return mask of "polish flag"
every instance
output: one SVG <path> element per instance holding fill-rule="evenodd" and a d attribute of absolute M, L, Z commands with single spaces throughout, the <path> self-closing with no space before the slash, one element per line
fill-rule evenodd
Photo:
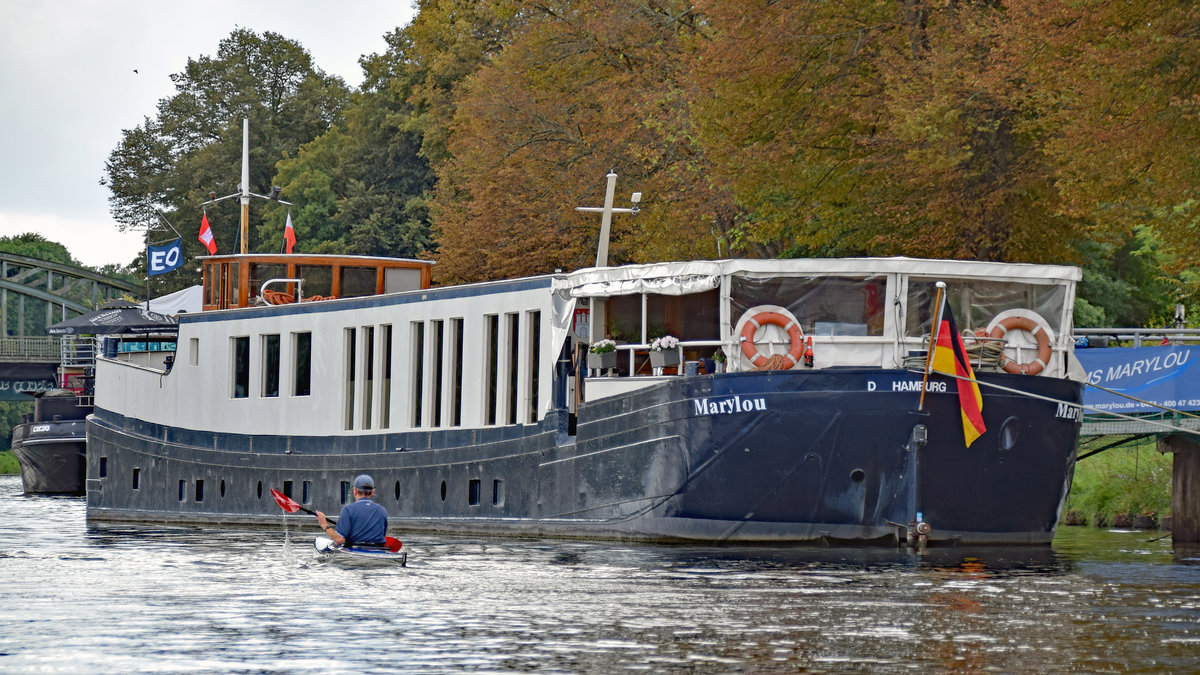
<path fill-rule="evenodd" d="M 286 244 L 285 253 L 287 254 L 291 254 L 296 241 L 296 240 L 289 210 L 286 220 L 284 234 L 285 246 Z"/>
<path fill-rule="evenodd" d="M 207 214 L 205 212 L 202 217 L 202 221 L 198 237 L 199 241 L 204 244 L 210 255 L 215 255 L 217 251 L 215 240 L 207 218 Z"/>

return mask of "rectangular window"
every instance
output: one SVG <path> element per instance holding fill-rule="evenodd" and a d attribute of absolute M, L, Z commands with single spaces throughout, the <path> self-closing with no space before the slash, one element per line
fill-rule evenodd
<path fill-rule="evenodd" d="M 332 267 L 328 265 L 297 265 L 296 270 L 296 276 L 305 280 L 302 289 L 304 297 L 320 296 L 327 297 L 333 295 L 332 272 Z"/>
<path fill-rule="evenodd" d="M 294 366 L 293 371 L 293 396 L 308 396 L 311 392 L 311 333 L 307 332 L 293 333 Z"/>
<path fill-rule="evenodd" d="M 350 487 L 350 483 L 347 481 L 341 481 L 340 486 L 340 503 L 344 506 L 346 504 L 349 498 Z"/>
<path fill-rule="evenodd" d="M 101 456 L 99 463 L 99 477 L 104 479 L 107 475 L 107 457 Z"/>
<path fill-rule="evenodd" d="M 411 411 L 410 424 L 413 428 L 422 426 L 424 361 L 424 345 L 425 339 L 423 322 L 412 322 L 410 329 L 412 346 L 411 355 L 411 365 L 410 369 L 411 375 L 410 389 L 411 397 Z"/>
<path fill-rule="evenodd" d="M 261 359 L 263 366 L 263 378 L 261 396 L 266 397 L 279 397 L 280 365 L 280 336 L 277 334 L 261 335 L 262 345 L 262 354 Z"/>
<path fill-rule="evenodd" d="M 497 479 L 493 481 L 493 489 L 492 502 L 493 506 L 503 506 L 505 497 L 504 490 L 504 481 Z"/>
<path fill-rule="evenodd" d="M 287 265 L 275 263 L 265 263 L 258 262 L 249 264 L 249 302 L 253 305 L 257 297 L 261 295 L 261 287 L 263 283 L 272 279 L 287 277 Z M 276 284 L 270 290 L 280 291 L 287 290 L 283 286 Z"/>
<path fill-rule="evenodd" d="M 203 501 L 204 495 L 204 479 L 197 479 L 195 482 L 195 501 L 199 502 Z"/>
<path fill-rule="evenodd" d="M 526 360 L 528 380 L 528 391 L 525 423 L 537 423 L 538 417 L 540 351 L 540 312 L 536 311 L 527 312 L 528 327 L 527 350 L 527 356 Z"/>
<path fill-rule="evenodd" d="M 353 428 L 355 401 L 356 375 L 356 344 L 357 332 L 354 327 L 344 329 L 343 349 L 344 353 L 343 365 L 344 371 L 344 381 L 343 394 L 344 400 L 343 421 L 344 429 L 349 430 Z"/>
<path fill-rule="evenodd" d="M 469 482 L 469 505 L 478 505 L 480 502 L 481 481 L 477 479 L 471 479 Z"/>
<path fill-rule="evenodd" d="M 432 419 L 431 426 L 438 427 L 442 426 L 442 388 L 444 359 L 443 354 L 443 332 L 444 322 L 440 320 L 434 320 L 430 322 L 431 331 L 430 340 L 430 350 L 432 359 L 431 386 L 430 398 Z"/>
<path fill-rule="evenodd" d="M 338 295 L 343 298 L 374 295 L 377 288 L 377 269 L 372 267 L 341 267 L 339 273 L 339 288 Z"/>
<path fill-rule="evenodd" d="M 140 468 L 134 468 L 132 474 L 132 481 L 131 486 L 133 490 L 138 490 L 140 486 Z"/>
<path fill-rule="evenodd" d="M 248 336 L 232 337 L 233 382 L 232 393 L 233 398 L 246 398 L 248 394 L 248 389 L 250 378 L 250 349 Z"/>
<path fill-rule="evenodd" d="M 508 356 L 506 370 L 506 406 L 503 424 L 513 424 L 517 423 L 518 387 L 519 372 L 518 367 L 518 358 L 520 345 L 519 334 L 519 314 L 515 313 L 506 314 L 507 334 L 507 348 Z"/>
<path fill-rule="evenodd" d="M 189 364 L 192 366 L 199 366 L 199 338 L 190 338 L 189 343 Z"/>
<path fill-rule="evenodd" d="M 293 497 L 293 481 L 284 481 L 283 486 L 282 493 L 289 498 Z"/>
<path fill-rule="evenodd" d="M 362 416 L 362 429 L 368 429 L 372 428 L 372 417 L 374 393 L 374 367 L 375 363 L 374 348 L 375 330 L 373 326 L 364 326 L 362 330 L 361 347 L 363 353 Z"/>
<path fill-rule="evenodd" d="M 450 377 L 450 415 L 449 426 L 461 426 L 462 422 L 463 368 L 463 328 L 464 320 L 460 318 L 452 318 L 450 322 L 449 348 L 451 354 L 448 365 L 451 370 Z"/>
<path fill-rule="evenodd" d="M 390 404 L 392 369 L 392 325 L 382 325 L 381 330 L 381 381 L 380 404 L 380 428 L 386 429 L 390 427 Z"/>
<path fill-rule="evenodd" d="M 484 404 L 485 424 L 490 425 L 496 424 L 497 412 L 498 359 L 499 321 L 498 315 L 487 315 L 483 318 L 485 322 L 484 343 L 485 399 Z"/>
<path fill-rule="evenodd" d="M 312 481 L 303 481 L 302 486 L 302 496 L 301 503 L 306 504 L 311 503 L 311 489 Z"/>
<path fill-rule="evenodd" d="M 186 481 L 181 478 L 178 482 L 178 501 L 183 502 L 186 496 Z"/>

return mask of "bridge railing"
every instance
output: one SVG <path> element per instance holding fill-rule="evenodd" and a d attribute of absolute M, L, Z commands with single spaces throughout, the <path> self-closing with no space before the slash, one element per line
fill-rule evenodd
<path fill-rule="evenodd" d="M 1132 342 L 1132 346 L 1137 347 L 1160 344 L 1165 340 L 1173 344 L 1191 344 L 1200 343 L 1200 329 L 1196 328 L 1073 328 L 1072 333 L 1077 341 L 1085 336 L 1092 347 L 1108 347 L 1111 341 L 1120 342 Z"/>
<path fill-rule="evenodd" d="M 52 363 L 57 362 L 60 356 L 60 338 L 48 336 L 25 336 L 23 337 L 10 337 L 0 338 L 0 360 L 20 362 L 33 362 Z"/>

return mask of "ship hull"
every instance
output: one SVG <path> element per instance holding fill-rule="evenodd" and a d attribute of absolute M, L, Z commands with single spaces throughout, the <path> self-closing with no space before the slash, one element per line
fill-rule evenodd
<path fill-rule="evenodd" d="M 16 426 L 13 431 L 12 448 L 20 468 L 24 491 L 29 494 L 54 494 L 83 495 L 85 490 L 86 452 L 85 421 L 80 420 L 27 422 Z"/>
<path fill-rule="evenodd" d="M 920 376 L 906 371 L 848 368 L 721 374 L 670 378 L 652 386 L 579 405 L 577 421 L 554 409 L 537 425 L 314 437 L 220 433 L 148 423 L 98 407 L 88 423 L 88 513 L 90 518 L 178 523 L 277 524 L 282 516 L 268 492 L 272 487 L 313 508 L 334 513 L 347 501 L 347 481 L 360 472 L 372 474 L 393 530 L 695 542 L 895 544 L 912 538 L 917 515 L 929 528 L 928 543 L 1045 544 L 1052 539 L 1073 471 L 1081 385 L 1064 379 L 983 374 L 986 433 L 967 448 L 953 382 L 934 381 L 919 411 Z"/>

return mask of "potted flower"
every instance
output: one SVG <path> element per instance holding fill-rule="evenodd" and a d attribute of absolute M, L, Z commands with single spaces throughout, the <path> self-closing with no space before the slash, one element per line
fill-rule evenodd
<path fill-rule="evenodd" d="M 614 340 L 610 339 L 603 339 L 589 346 L 588 361 L 588 368 L 598 370 L 616 368 L 616 344 Z"/>
<path fill-rule="evenodd" d="M 660 368 L 668 366 L 675 366 L 680 363 L 679 342 L 678 338 L 670 335 L 666 335 L 654 339 L 650 344 L 650 358 L 652 367 L 656 368 Z"/>
<path fill-rule="evenodd" d="M 722 349 L 718 348 L 712 356 L 715 367 L 715 372 L 720 373 L 725 371 L 726 357 Z"/>

